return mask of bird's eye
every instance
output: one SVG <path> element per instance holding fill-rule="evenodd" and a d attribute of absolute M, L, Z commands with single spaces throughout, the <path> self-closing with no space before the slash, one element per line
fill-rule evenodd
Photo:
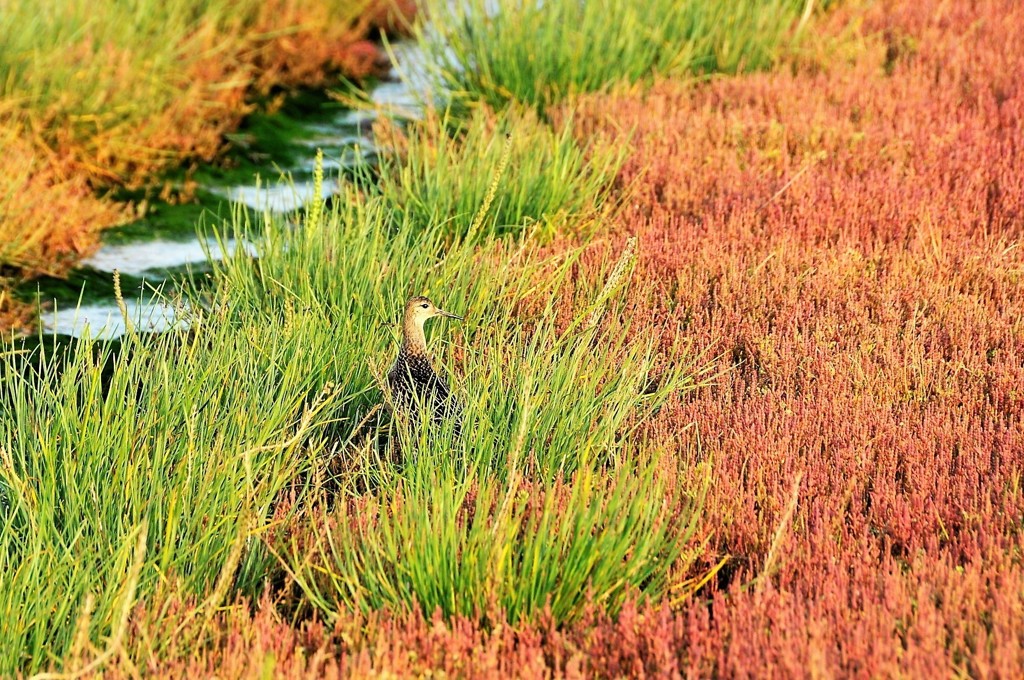
<path fill-rule="evenodd" d="M 420 306 L 424 309 L 428 309 L 429 307 L 429 305 L 425 303 Z"/>

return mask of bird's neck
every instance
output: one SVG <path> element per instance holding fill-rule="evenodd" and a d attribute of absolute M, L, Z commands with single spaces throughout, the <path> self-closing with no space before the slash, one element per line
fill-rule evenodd
<path fill-rule="evenodd" d="M 403 352 L 416 355 L 426 355 L 427 352 L 425 335 L 422 322 L 417 322 L 417 320 L 411 318 L 405 320 L 403 330 Z"/>

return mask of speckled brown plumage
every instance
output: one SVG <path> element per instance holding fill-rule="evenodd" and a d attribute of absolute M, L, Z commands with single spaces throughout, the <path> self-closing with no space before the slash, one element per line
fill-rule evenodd
<path fill-rule="evenodd" d="M 435 422 L 450 418 L 460 418 L 460 408 L 450 391 L 447 380 L 434 369 L 427 350 L 423 326 L 426 320 L 438 316 L 460 318 L 436 307 L 428 298 L 417 296 L 407 300 L 403 326 L 403 341 L 395 362 L 387 376 L 388 384 L 396 412 L 412 415 L 421 403 L 430 407 Z"/>

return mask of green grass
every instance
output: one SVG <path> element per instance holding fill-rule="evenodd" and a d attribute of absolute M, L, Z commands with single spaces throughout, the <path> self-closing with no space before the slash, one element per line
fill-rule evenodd
<path fill-rule="evenodd" d="M 604 90 L 618 84 L 646 81 L 656 75 L 668 76 L 734 72 L 769 68 L 796 33 L 804 13 L 814 7 L 814 0 L 589 0 L 583 3 L 576 0 L 469 0 L 453 3 L 442 0 L 426 0 L 426 14 L 432 21 L 420 25 L 416 35 L 431 57 L 428 67 L 436 84 L 450 92 L 453 97 L 484 101 L 497 109 L 514 100 L 542 109 L 578 94 Z"/>
<path fill-rule="evenodd" d="M 667 585 L 670 565 L 678 564 L 681 549 L 696 528 L 702 489 L 691 498 L 668 483 L 651 462 L 604 470 L 582 469 L 557 485 L 524 481 L 526 464 L 512 481 L 493 474 L 462 476 L 436 464 L 446 457 L 443 447 L 432 456 L 422 456 L 400 475 L 395 489 L 346 503 L 324 517 L 313 517 L 313 536 L 303 536 L 289 545 L 290 567 L 307 598 L 330 619 L 342 610 L 422 611 L 424 615 L 505 616 L 511 624 L 535 618 L 547 609 L 556 625 L 573 621 L 590 605 L 615 613 L 627 597 L 660 598 Z"/>
<path fill-rule="evenodd" d="M 213 265 L 213 293 L 192 292 L 191 331 L 152 338 L 129 336 L 113 361 L 108 348 L 85 341 L 60 356 L 56 350 L 27 355 L 9 351 L 0 359 L 0 569 L 7 576 L 0 581 L 0 673 L 29 672 L 60 663 L 83 626 L 96 649 L 123 632 L 131 605 L 178 587 L 210 609 L 235 593 L 256 594 L 280 567 L 259 540 L 269 526 L 308 509 L 331 460 L 349 470 L 332 481 L 341 496 L 388 507 L 402 499 L 439 519 L 452 510 L 434 495 L 439 473 L 449 500 L 472 484 L 507 506 L 481 550 L 510 559 L 501 568 L 511 577 L 554 550 L 582 561 L 592 548 L 610 551 L 601 565 L 571 567 L 571 576 L 589 582 L 609 607 L 634 585 L 657 589 L 681 539 L 664 508 L 647 507 L 662 483 L 645 464 L 635 467 L 630 430 L 673 392 L 693 385 L 685 360 L 653 377 L 653 349 L 644 342 L 625 347 L 620 336 L 595 321 L 616 305 L 630 260 L 608 274 L 611 285 L 583 290 L 579 322 L 556 332 L 549 308 L 532 318 L 518 318 L 514 311 L 527 299 L 550 297 L 566 279 L 574 257 L 545 263 L 529 244 L 504 244 L 483 228 L 454 241 L 452 222 L 415 223 L 408 213 L 396 218 L 388 196 L 347 194 L 329 205 L 314 201 L 297 228 L 284 218 L 237 209 L 218 237 L 237 236 L 258 242 L 259 258 L 238 255 Z M 436 436 L 405 432 L 403 465 L 390 464 L 388 451 L 346 444 L 358 422 L 382 400 L 378 381 L 396 349 L 393 323 L 407 294 L 426 293 L 468 321 L 435 327 L 433 346 L 467 406 L 467 435 L 453 440 L 449 427 Z M 579 606 L 562 583 L 533 568 L 531 580 L 498 600 L 528 614 L 551 595 L 568 618 Z M 526 488 L 550 505 L 568 480 L 586 480 L 571 499 L 522 525 Z M 648 555 L 624 581 L 611 566 L 625 546 Z M 562 519 L 577 527 L 548 549 L 540 538 Z M 462 545 L 439 534 L 433 549 L 459 563 Z M 398 555 L 385 569 L 424 569 L 424 555 Z M 422 512 L 395 518 L 397 533 L 415 529 Z M 357 559 L 374 560 L 380 545 L 352 544 Z M 349 603 L 339 593 L 313 598 L 314 607 Z M 603 487 L 601 470 L 614 470 L 612 487 Z M 449 600 L 456 581 L 437 585 Z M 593 503 L 610 488 L 607 510 Z M 431 600 L 414 589 L 407 603 Z M 487 533 L 478 522 L 471 533 L 481 539 Z"/>
<path fill-rule="evenodd" d="M 2 360 L 0 435 L 0 568 L 6 577 L 0 580 L 0 674 L 37 669 L 60 657 L 69 645 L 88 598 L 95 602 L 89 622 L 90 639 L 98 643 L 113 630 L 130 581 L 144 596 L 171 582 L 180 582 L 186 592 L 204 597 L 222 576 L 242 588 L 260 584 L 269 562 L 258 550 L 245 550 L 236 572 L 232 556 L 266 521 L 279 494 L 301 482 L 312 465 L 315 433 L 355 395 L 327 392 L 317 400 L 332 369 L 334 342 L 314 318 L 292 321 L 287 333 L 252 319 L 223 324 L 214 317 L 200 317 L 195 335 L 172 334 L 122 345 L 120 358 L 106 367 L 107 351 L 81 342 L 63 359 L 52 352 L 35 360 L 9 354 Z M 140 531 L 149 535 L 140 553 L 135 549 Z M 136 558 L 141 562 L 136 576 L 129 575 Z"/>
<path fill-rule="evenodd" d="M 571 120 L 554 129 L 538 119 L 534 112 L 513 107 L 497 115 L 480 108 L 461 123 L 449 117 L 431 117 L 411 129 L 395 156 L 384 160 L 380 172 L 382 192 L 398 219 L 407 219 L 420 229 L 443 221 L 451 234 L 462 238 L 475 227 L 484 235 L 518 234 L 527 231 L 542 239 L 571 227 L 578 230 L 604 213 L 612 183 L 627 153 L 628 146 L 614 147 L 596 139 L 583 144 L 573 137 Z M 493 190 L 493 204 L 477 225 L 472 224 Z M 496 179 L 494 170 L 506 162 L 509 168 Z"/>
<path fill-rule="evenodd" d="M 258 260 L 234 258 L 217 266 L 219 278 L 230 282 L 232 309 L 261 309 L 270 324 L 297 309 L 321 319 L 339 340 L 338 355 L 348 359 L 346 392 L 368 396 L 348 418 L 388 427 L 371 409 L 384 397 L 377 388 L 398 343 L 380 324 L 396 319 L 406 294 L 425 291 L 443 306 L 466 317 L 464 323 L 437 322 L 434 345 L 464 407 L 462 437 L 455 436 L 450 425 L 435 429 L 393 427 L 390 438 L 342 445 L 336 494 L 343 499 L 334 512 L 311 511 L 304 522 L 314 527 L 275 547 L 311 604 L 330 617 L 341 608 L 425 610 L 472 616 L 495 605 L 516 618 L 534 616 L 549 603 L 558 622 L 572 620 L 588 602 L 614 610 L 629 595 L 660 596 L 682 546 L 693 532 L 701 490 L 669 489 L 655 457 L 640 454 L 633 433 L 672 395 L 695 387 L 700 370 L 685 352 L 674 353 L 668 367 L 657 373 L 653 340 L 625 343 L 628 325 L 617 312 L 632 260 L 629 250 L 593 284 L 576 291 L 582 301 L 575 319 L 565 327 L 555 326 L 555 293 L 562 291 L 576 258 L 545 263 L 526 246 L 511 255 L 510 266 L 497 267 L 495 248 L 507 248 L 481 232 L 449 248 L 451 223 L 413 224 L 408 217 L 396 228 L 388 197 L 371 197 L 367 202 L 337 200 L 329 217 L 311 212 L 302 231 L 289 230 L 274 220 L 264 223 Z M 547 299 L 539 311 L 525 318 L 515 310 L 526 298 Z"/>

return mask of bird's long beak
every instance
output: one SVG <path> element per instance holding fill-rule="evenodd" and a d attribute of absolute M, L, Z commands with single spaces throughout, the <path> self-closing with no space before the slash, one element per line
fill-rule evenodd
<path fill-rule="evenodd" d="M 439 315 L 443 317 L 450 318 L 462 321 L 463 317 L 454 314 L 438 308 L 437 311 Z"/>

